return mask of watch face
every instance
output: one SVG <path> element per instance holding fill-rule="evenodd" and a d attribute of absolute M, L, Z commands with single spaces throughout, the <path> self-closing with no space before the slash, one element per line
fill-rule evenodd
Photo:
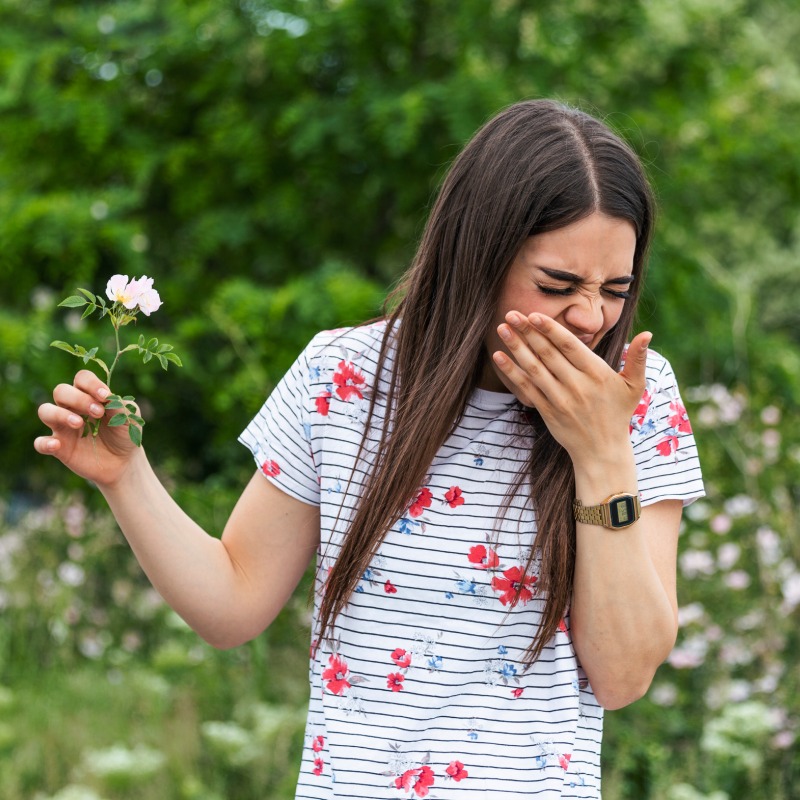
<path fill-rule="evenodd" d="M 613 499 L 609 505 L 611 524 L 613 528 L 619 528 L 626 527 L 634 523 L 636 519 L 633 496 L 624 496 Z"/>

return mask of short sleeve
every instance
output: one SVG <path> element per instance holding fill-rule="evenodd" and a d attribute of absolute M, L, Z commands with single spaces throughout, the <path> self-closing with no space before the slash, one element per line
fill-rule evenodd
<path fill-rule="evenodd" d="M 273 484 L 289 495 L 307 504 L 320 505 L 319 477 L 315 462 L 309 421 L 310 379 L 309 353 L 313 346 L 313 339 L 277 385 L 260 410 L 238 438 L 252 453 L 258 467 Z"/>
<path fill-rule="evenodd" d="M 697 449 L 691 425 L 671 365 L 663 357 L 651 350 L 648 354 L 647 388 L 631 420 L 630 429 L 638 475 L 638 484 L 642 505 L 648 505 L 665 499 L 680 499 L 686 505 L 705 495 Z"/>

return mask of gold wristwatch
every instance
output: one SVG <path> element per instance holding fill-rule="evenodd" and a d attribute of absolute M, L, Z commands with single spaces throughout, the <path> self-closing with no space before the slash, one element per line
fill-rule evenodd
<path fill-rule="evenodd" d="M 583 505 L 580 500 L 575 499 L 573 504 L 574 514 L 576 521 L 594 525 L 599 525 L 613 530 L 627 528 L 638 520 L 641 514 L 641 506 L 638 494 L 617 493 L 609 497 L 599 505 L 589 506 Z"/>

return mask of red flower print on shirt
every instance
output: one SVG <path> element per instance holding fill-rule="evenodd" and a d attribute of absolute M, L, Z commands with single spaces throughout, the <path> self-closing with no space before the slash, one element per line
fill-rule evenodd
<path fill-rule="evenodd" d="M 324 746 L 324 736 L 319 735 L 314 738 L 312 745 L 312 750 L 315 752 L 319 752 L 323 750 Z"/>
<path fill-rule="evenodd" d="M 388 594 L 393 594 L 397 593 L 397 588 L 392 584 L 390 580 L 387 580 L 384 585 L 384 591 Z"/>
<path fill-rule="evenodd" d="M 352 684 L 348 681 L 349 673 L 349 669 L 345 661 L 337 655 L 331 655 L 329 658 L 329 667 L 324 670 L 322 674 L 322 680 L 327 681 L 326 688 L 332 693 L 338 695 L 342 695 L 346 689 L 350 688 Z"/>
<path fill-rule="evenodd" d="M 566 753 L 568 754 L 559 755 L 559 763 L 561 767 L 565 770 L 569 769 L 568 768 L 571 757 L 571 753 Z"/>
<path fill-rule="evenodd" d="M 333 382 L 336 386 L 335 392 L 342 400 L 346 401 L 350 399 L 354 396 L 359 399 L 363 399 L 363 395 L 362 391 L 365 387 L 365 379 L 363 375 L 351 362 L 343 360 L 339 362 L 337 369 L 333 376 Z"/>
<path fill-rule="evenodd" d="M 427 765 L 422 767 L 405 771 L 403 774 L 395 779 L 395 784 L 396 788 L 409 792 L 413 791 L 418 797 L 424 797 L 428 795 L 429 786 L 432 786 L 435 780 L 435 775 L 432 769 Z"/>
<path fill-rule="evenodd" d="M 513 689 L 511 693 L 514 698 L 516 699 L 520 697 L 523 693 L 524 691 L 524 687 L 518 687 Z"/>
<path fill-rule="evenodd" d="M 412 503 L 409 508 L 409 515 L 412 517 L 419 517 L 424 511 L 424 509 L 430 507 L 432 500 L 432 492 L 425 486 L 419 493 L 416 499 Z"/>
<path fill-rule="evenodd" d="M 465 769 L 463 763 L 457 760 L 453 760 L 445 770 L 451 778 L 457 782 L 469 776 L 468 773 Z"/>
<path fill-rule="evenodd" d="M 484 545 L 477 545 L 470 548 L 468 559 L 477 569 L 491 569 L 499 566 L 499 557 L 495 551 L 491 549 L 487 549 Z"/>
<path fill-rule="evenodd" d="M 324 767 L 324 760 L 320 757 L 315 757 L 314 763 L 313 774 L 318 776 L 322 774 Z"/>
<path fill-rule="evenodd" d="M 402 673 L 396 672 L 398 673 L 390 673 L 387 677 L 387 687 L 391 689 L 394 692 L 400 692 L 403 688 L 403 682 L 405 677 Z"/>
<path fill-rule="evenodd" d="M 527 575 L 523 577 L 523 573 L 519 566 L 515 566 L 503 571 L 503 577 L 493 577 L 491 585 L 495 591 L 501 592 L 500 600 L 503 605 L 515 605 L 517 601 L 517 592 L 519 588 L 519 600 L 524 605 L 533 597 L 533 593 L 529 587 L 536 583 L 538 577 Z"/>
<path fill-rule="evenodd" d="M 665 456 L 669 456 L 673 454 L 678 450 L 679 442 L 677 435 L 668 435 L 655 446 L 660 455 Z"/>
<path fill-rule="evenodd" d="M 406 669 L 410 666 L 412 659 L 412 654 L 409 652 L 401 648 L 397 648 L 391 653 L 391 658 L 399 669 Z"/>
<path fill-rule="evenodd" d="M 273 477 L 280 475 L 281 471 L 279 465 L 273 460 L 266 460 L 262 465 L 261 470 L 267 475 Z"/>
<path fill-rule="evenodd" d="M 449 506 L 452 508 L 465 504 L 465 501 L 462 495 L 462 491 L 459 487 L 455 486 L 449 489 L 445 494 L 445 499 Z"/>
<path fill-rule="evenodd" d="M 559 622 L 558 627 L 558 631 L 565 633 L 569 633 L 566 624 L 565 619 L 562 618 Z"/>
<path fill-rule="evenodd" d="M 320 393 L 315 400 L 316 409 L 318 413 L 324 416 L 328 415 L 330 407 L 330 400 L 332 396 L 332 392 L 327 390 Z"/>
<path fill-rule="evenodd" d="M 652 395 L 646 389 L 639 403 L 633 413 L 629 428 L 629 432 L 633 431 L 634 427 L 639 427 L 643 424 L 651 402 L 652 400 Z"/>
<path fill-rule="evenodd" d="M 668 423 L 676 432 L 683 433 L 691 433 L 692 429 L 685 408 L 680 401 L 676 400 L 671 402 L 669 408 L 671 413 L 668 419 Z"/>

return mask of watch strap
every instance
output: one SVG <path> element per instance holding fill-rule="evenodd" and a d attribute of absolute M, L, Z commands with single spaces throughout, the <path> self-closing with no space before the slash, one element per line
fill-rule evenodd
<path fill-rule="evenodd" d="M 592 525 L 597 525 L 611 529 L 619 529 L 628 527 L 638 520 L 641 514 L 641 504 L 638 494 L 620 493 L 615 493 L 599 504 L 591 506 L 585 506 L 577 497 L 572 504 L 576 521 Z M 617 504 L 613 516 L 611 508 L 612 503 Z"/>

